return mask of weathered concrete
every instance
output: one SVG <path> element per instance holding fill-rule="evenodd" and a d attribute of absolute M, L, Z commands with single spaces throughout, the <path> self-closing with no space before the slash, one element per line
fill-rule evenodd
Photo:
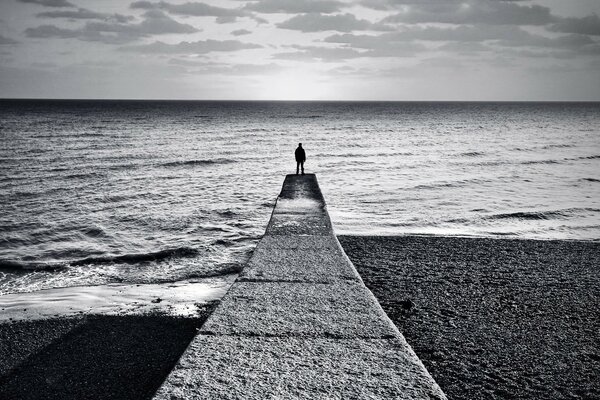
<path fill-rule="evenodd" d="M 393 338 L 396 332 L 385 319 L 385 315 L 366 287 L 358 282 L 341 282 L 336 284 L 326 284 L 275 282 L 241 282 L 230 289 L 225 300 L 227 305 L 205 323 L 200 332 L 210 334 L 256 336 L 327 337 L 354 338 Z"/>
<path fill-rule="evenodd" d="M 422 364 L 402 339 L 378 340 L 348 340 L 317 338 L 308 339 L 274 337 L 270 338 L 237 336 L 210 336 L 198 335 L 164 385 L 158 391 L 156 399 L 324 399 L 445 399 L 438 387 L 428 379 L 424 381 Z"/>
<path fill-rule="evenodd" d="M 337 245 L 332 239 L 330 247 L 323 243 L 317 248 L 309 248 L 310 244 L 317 241 L 310 241 L 311 237 L 300 237 L 298 241 L 292 243 L 297 247 L 276 247 L 283 245 L 281 240 L 272 245 L 261 242 L 256 248 L 247 268 L 243 270 L 239 278 L 240 281 L 283 281 L 298 282 L 331 283 L 340 279 L 347 280 L 360 281 L 359 275 L 350 262 L 340 262 L 340 258 L 337 254 Z M 299 247 L 304 245 L 307 247 Z"/>
<path fill-rule="evenodd" d="M 335 237 L 323 198 L 314 175 L 288 175 L 263 238 L 258 245 L 248 265 L 211 315 L 156 395 L 155 399 L 331 399 L 354 398 L 385 399 L 445 399 L 445 396 L 370 292 L 365 286 Z"/>

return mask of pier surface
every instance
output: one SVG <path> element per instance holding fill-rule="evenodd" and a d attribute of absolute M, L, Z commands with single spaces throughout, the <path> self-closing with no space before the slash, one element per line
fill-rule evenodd
<path fill-rule="evenodd" d="M 259 242 L 247 266 L 201 329 L 155 396 L 156 400 L 186 399 L 447 399 L 405 340 L 364 284 L 336 238 L 315 175 L 287 175 L 263 239 Z"/>

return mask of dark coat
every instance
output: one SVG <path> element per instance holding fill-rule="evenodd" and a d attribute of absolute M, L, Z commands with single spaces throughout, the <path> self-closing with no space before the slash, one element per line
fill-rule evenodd
<path fill-rule="evenodd" d="M 306 155 L 304 149 L 300 147 L 298 147 L 295 151 L 295 156 L 296 162 L 305 162 L 306 160 Z"/>

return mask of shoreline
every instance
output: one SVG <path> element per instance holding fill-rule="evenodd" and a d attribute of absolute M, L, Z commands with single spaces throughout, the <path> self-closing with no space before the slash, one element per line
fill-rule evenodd
<path fill-rule="evenodd" d="M 591 398 L 600 396 L 600 383 L 595 381 L 593 371 L 600 369 L 600 352 L 596 343 L 600 342 L 600 293 L 596 288 L 600 286 L 600 243 L 588 241 L 461 237 L 428 235 L 373 236 L 339 235 L 338 239 L 367 286 L 447 395 L 454 399 L 487 398 L 491 399 L 528 398 Z M 162 314 L 61 316 L 57 318 L 0 322 L 0 358 L 8 361 L 0 372 L 0 398 L 127 398 L 134 393 L 136 398 L 151 398 L 214 307 L 214 302 L 200 309 L 196 317 L 179 317 Z M 129 379 L 131 371 L 142 374 L 139 379 Z"/>
<path fill-rule="evenodd" d="M 27 321 L 60 317 L 78 317 L 90 315 L 147 315 L 153 313 L 175 316 L 187 316 L 194 317 L 196 313 L 196 305 L 217 301 L 226 293 L 238 274 L 228 274 L 217 277 L 162 283 L 112 284 L 51 288 L 30 292 L 6 294 L 0 296 L 0 323 L 7 321 Z"/>
<path fill-rule="evenodd" d="M 470 239 L 493 240 L 527 241 L 536 242 L 572 242 L 595 243 L 600 243 L 600 238 L 589 239 L 571 238 L 546 238 L 526 237 L 510 234 L 505 235 L 499 234 L 492 235 L 458 234 L 419 233 L 411 233 L 413 232 L 394 234 L 389 234 L 351 233 L 336 233 L 337 239 L 345 237 L 368 238 L 375 238 L 388 239 L 414 237 L 421 238 L 459 239 Z"/>

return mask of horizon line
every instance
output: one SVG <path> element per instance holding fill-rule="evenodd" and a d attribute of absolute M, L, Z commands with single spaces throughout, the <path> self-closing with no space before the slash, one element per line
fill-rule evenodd
<path fill-rule="evenodd" d="M 313 102 L 319 102 L 340 103 L 344 102 L 365 103 L 373 102 L 386 103 L 600 103 L 600 99 L 596 100 L 376 100 L 372 99 L 368 100 L 348 99 L 344 100 L 336 99 L 309 99 L 300 99 L 296 100 L 292 99 L 188 99 L 166 98 L 63 98 L 37 97 L 0 97 L 0 101 L 18 101 L 27 100 L 50 101 L 124 101 L 157 102 L 161 101 L 166 102 L 265 102 L 302 102 L 306 103 Z"/>

